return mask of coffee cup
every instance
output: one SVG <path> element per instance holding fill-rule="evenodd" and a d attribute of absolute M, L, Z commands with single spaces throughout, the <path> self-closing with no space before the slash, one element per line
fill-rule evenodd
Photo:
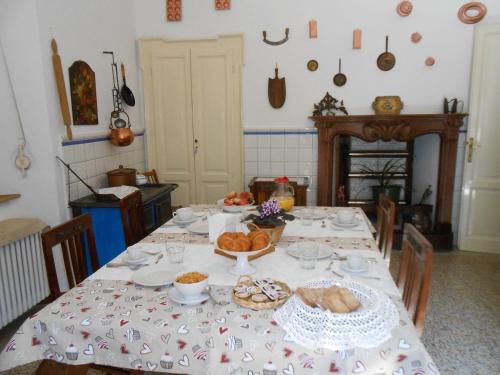
<path fill-rule="evenodd" d="M 351 254 L 347 256 L 347 264 L 351 270 L 358 270 L 362 268 L 362 264 L 363 260 L 362 256 L 359 254 Z"/>
<path fill-rule="evenodd" d="M 174 216 L 175 216 L 179 219 L 177 220 L 186 221 L 192 219 L 194 215 L 193 209 L 190 207 L 186 207 L 184 208 L 180 208 L 175 211 L 177 212 L 174 212 Z"/>
<path fill-rule="evenodd" d="M 353 210 L 347 209 L 343 209 L 345 210 L 340 210 L 337 215 L 339 223 L 344 224 L 351 224 L 353 223 L 355 218 L 355 214 Z"/>
<path fill-rule="evenodd" d="M 134 260 L 140 259 L 143 255 L 142 248 L 139 246 L 132 246 L 127 249 L 127 255 L 129 259 L 133 261 Z"/>

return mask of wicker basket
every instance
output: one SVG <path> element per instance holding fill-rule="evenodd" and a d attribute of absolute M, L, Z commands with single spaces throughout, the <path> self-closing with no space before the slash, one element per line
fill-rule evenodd
<path fill-rule="evenodd" d="M 275 245 L 280 241 L 282 234 L 285 228 L 286 224 L 276 227 L 260 227 L 257 225 L 253 223 L 248 223 L 247 226 L 250 231 L 259 230 L 261 230 L 267 233 L 270 239 L 272 244 Z"/>

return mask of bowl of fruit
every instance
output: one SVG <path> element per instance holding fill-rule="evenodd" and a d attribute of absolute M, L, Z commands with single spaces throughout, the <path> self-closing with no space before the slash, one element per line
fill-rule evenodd
<path fill-rule="evenodd" d="M 253 195 L 249 192 L 242 192 L 238 193 L 233 191 L 227 194 L 224 198 L 219 200 L 218 204 L 224 211 L 232 213 L 240 213 L 245 209 L 253 205 L 254 201 Z"/>

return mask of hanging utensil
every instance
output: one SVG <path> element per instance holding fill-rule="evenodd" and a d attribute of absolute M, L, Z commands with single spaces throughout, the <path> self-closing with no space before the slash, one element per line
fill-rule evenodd
<path fill-rule="evenodd" d="M 56 40 L 52 39 L 51 43 L 53 67 L 59 99 L 61 111 L 63 122 L 66 127 L 67 139 L 72 140 L 71 119 L 69 109 L 68 100 L 65 85 L 61 61 L 61 59 L 58 53 L 58 48 Z"/>
<path fill-rule="evenodd" d="M 133 93 L 127 85 L 126 83 L 125 68 L 123 62 L 121 65 L 121 70 L 123 85 L 121 89 L 121 96 L 124 102 L 129 106 L 134 106 L 135 104 L 135 98 Z"/>
<path fill-rule="evenodd" d="M 395 56 L 392 53 L 388 52 L 388 42 L 389 38 L 390 37 L 386 36 L 386 48 L 385 52 L 379 55 L 377 59 L 377 65 L 381 71 L 388 71 L 392 69 L 395 66 L 396 60 Z"/>
<path fill-rule="evenodd" d="M 275 70 L 275 78 L 268 78 L 268 97 L 270 104 L 273 108 L 279 109 L 284 105 L 286 98 L 286 85 L 285 78 L 278 78 L 278 66 L 276 63 Z"/>
<path fill-rule="evenodd" d="M 340 87 L 345 85 L 347 79 L 346 75 L 341 72 L 341 59 L 339 59 L 339 72 L 333 77 L 333 81 L 335 85 Z"/>

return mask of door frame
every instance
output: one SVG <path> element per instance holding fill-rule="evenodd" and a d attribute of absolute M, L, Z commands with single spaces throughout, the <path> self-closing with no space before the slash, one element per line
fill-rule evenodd
<path fill-rule="evenodd" d="M 221 41 L 228 44 L 238 52 L 234 54 L 234 76 L 235 92 L 239 94 L 234 98 L 235 105 L 239 108 L 238 115 L 233 117 L 237 121 L 241 132 L 238 140 L 240 144 L 240 168 L 241 172 L 239 180 L 239 184 L 242 188 L 244 184 L 244 143 L 243 120 L 243 67 L 245 63 L 245 56 L 244 51 L 245 41 L 245 37 L 243 33 L 224 33 L 214 37 L 204 38 L 192 38 L 172 39 L 156 37 L 148 38 L 141 38 L 137 39 L 140 75 L 139 82 L 143 81 L 139 86 L 139 94 L 143 101 L 143 118 L 145 131 L 146 135 L 145 139 L 146 157 L 145 163 L 147 169 L 157 168 L 156 161 L 154 156 L 156 152 L 154 145 L 155 127 L 153 112 L 154 106 L 154 97 L 152 79 L 152 55 L 154 43 L 208 43 L 216 41 Z"/>

